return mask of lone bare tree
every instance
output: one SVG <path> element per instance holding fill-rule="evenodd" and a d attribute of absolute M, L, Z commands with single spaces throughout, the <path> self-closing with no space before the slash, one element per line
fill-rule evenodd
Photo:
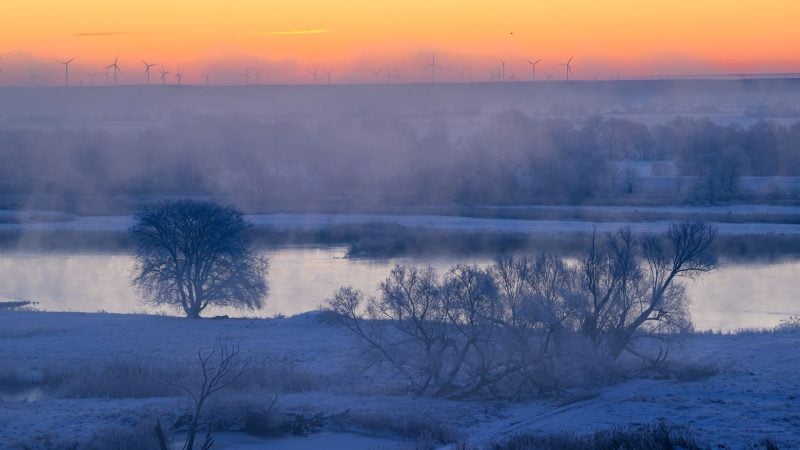
<path fill-rule="evenodd" d="M 209 306 L 230 306 L 254 310 L 260 308 L 269 291 L 267 281 L 268 261 L 256 255 L 253 249 L 249 226 L 239 211 L 207 201 L 185 200 L 173 200 L 148 208 L 136 215 L 135 222 L 130 231 L 135 242 L 136 264 L 133 281 L 148 302 L 157 305 L 172 305 L 181 308 L 189 318 L 199 318 L 202 311 Z"/>
<path fill-rule="evenodd" d="M 585 295 L 578 314 L 582 321 L 581 330 L 585 335 L 606 349 L 612 356 L 617 357 L 625 350 L 635 353 L 633 342 L 644 332 L 674 333 L 689 326 L 686 294 L 681 279 L 690 279 L 714 270 L 718 266 L 711 247 L 716 235 L 716 228 L 702 223 L 674 223 L 664 235 L 646 234 L 638 238 L 628 229 L 623 229 L 607 237 L 606 243 L 601 243 L 593 234 L 589 249 L 578 264 Z"/>

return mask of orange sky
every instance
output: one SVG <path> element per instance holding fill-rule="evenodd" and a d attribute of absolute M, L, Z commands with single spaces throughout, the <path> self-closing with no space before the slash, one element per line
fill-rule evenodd
<path fill-rule="evenodd" d="M 2 0 L 0 38 L 2 82 L 26 81 L 32 68 L 43 82 L 58 83 L 64 71 L 52 59 L 76 56 L 73 79 L 84 77 L 119 56 L 123 67 L 122 82 L 135 83 L 143 82 L 141 58 L 165 65 L 169 71 L 182 67 L 188 81 L 197 82 L 207 69 L 221 82 L 236 82 L 247 66 L 262 73 L 262 81 L 310 82 L 309 71 L 318 66 L 333 71 L 339 81 L 365 81 L 373 78 L 368 69 L 380 67 L 397 68 L 406 82 L 426 79 L 425 65 L 435 51 L 443 68 L 439 78 L 454 80 L 463 72 L 476 80 L 487 79 L 501 59 L 509 63 L 507 73 L 521 79 L 531 76 L 525 58 L 545 58 L 538 70 L 563 75 L 558 63 L 574 55 L 576 77 L 589 78 L 596 73 L 603 77 L 620 72 L 632 76 L 695 72 L 743 71 L 748 72 L 800 71 L 800 25 L 800 0 L 568 0 L 539 2 L 531 0 L 458 1 L 454 0 L 295 0 L 278 2 L 269 0 Z"/>

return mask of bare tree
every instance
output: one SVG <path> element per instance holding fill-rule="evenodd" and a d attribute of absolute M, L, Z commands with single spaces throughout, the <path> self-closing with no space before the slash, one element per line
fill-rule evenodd
<path fill-rule="evenodd" d="M 249 362 L 240 360 L 240 350 L 238 345 L 226 345 L 219 339 L 216 348 L 207 354 L 199 350 L 198 357 L 201 374 L 201 384 L 195 389 L 181 386 L 191 401 L 192 405 L 191 417 L 188 427 L 184 450 L 193 450 L 197 433 L 202 425 L 201 421 L 204 416 L 204 407 L 212 396 L 218 392 L 230 386 L 249 370 Z M 213 444 L 213 439 L 209 428 L 200 449 L 205 450 L 210 449 Z"/>
<path fill-rule="evenodd" d="M 180 307 L 189 318 L 197 318 L 209 305 L 238 307 L 253 310 L 260 308 L 268 292 L 266 277 L 268 270 L 268 260 L 255 255 L 250 234 L 250 228 L 239 211 L 206 201 L 176 200 L 148 208 L 136 215 L 136 223 L 130 230 L 136 245 L 135 256 L 137 261 L 133 281 L 149 303 L 160 305 L 164 304 Z"/>
<path fill-rule="evenodd" d="M 611 356 L 617 357 L 625 350 L 636 352 L 633 346 L 635 339 L 645 333 L 659 332 L 668 333 L 688 328 L 690 324 L 687 314 L 685 290 L 679 279 L 691 278 L 715 269 L 717 264 L 710 249 L 717 231 L 704 223 L 683 223 L 672 225 L 664 235 L 649 234 L 638 237 L 627 228 L 607 237 L 604 243 L 598 242 L 597 236 L 593 234 L 589 248 L 579 265 L 585 296 L 578 310 L 581 320 L 581 332 L 608 351 Z"/>

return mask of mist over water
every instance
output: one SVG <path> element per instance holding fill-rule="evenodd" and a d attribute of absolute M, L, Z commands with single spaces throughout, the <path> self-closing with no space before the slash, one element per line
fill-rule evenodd
<path fill-rule="evenodd" d="M 0 88 L 0 205 L 17 209 L 56 209 L 87 213 L 134 211 L 147 201 L 168 196 L 201 196 L 217 198 L 251 211 L 375 209 L 403 205 L 514 203 L 622 204 L 781 200 L 797 202 L 798 185 L 783 178 L 800 176 L 800 158 L 792 145 L 800 138 L 799 80 L 651 81 L 414 84 L 402 85 L 197 87 L 170 86 L 95 88 Z"/>
<path fill-rule="evenodd" d="M 709 218 L 725 228 L 758 230 L 766 222 L 775 227 L 793 227 L 799 220 L 795 207 L 800 204 L 800 88 L 800 79 L 756 80 L 672 80 L 581 82 L 536 82 L 310 86 L 133 86 L 82 88 L 0 88 L 0 208 L 14 211 L 0 216 L 3 226 L 13 230 L 16 223 L 79 224 L 91 219 L 80 215 L 117 215 L 116 221 L 152 202 L 175 197 L 211 198 L 253 213 L 357 213 L 408 214 L 434 214 L 511 219 L 553 220 L 547 226 L 586 230 L 596 221 L 603 230 L 613 222 L 646 231 L 652 222 Z M 130 312 L 159 310 L 142 305 L 128 281 L 133 262 L 127 254 L 29 254 L 23 250 L 0 255 L 1 296 L 31 299 L 47 310 Z M 747 266 L 729 265 L 690 284 L 693 318 L 698 329 L 772 326 L 795 312 L 789 303 L 793 262 Z M 270 250 L 272 293 L 261 315 L 300 313 L 318 307 L 337 287 L 350 284 L 370 294 L 398 260 L 342 260 L 343 248 Z M 471 261 L 487 264 L 493 256 L 465 257 L 452 255 L 408 260 L 445 271 L 453 263 Z M 8 248 L 37 239 L 23 229 Z M 523 221 L 506 220 L 507 226 L 526 232 Z M 740 203 L 729 215 L 718 208 Z M 565 205 L 585 205 L 587 210 L 567 210 Z"/>

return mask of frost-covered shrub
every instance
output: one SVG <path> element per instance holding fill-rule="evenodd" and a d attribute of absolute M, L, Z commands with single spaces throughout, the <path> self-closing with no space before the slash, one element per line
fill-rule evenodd
<path fill-rule="evenodd" d="M 716 264 L 710 249 L 716 231 L 700 222 L 674 225 L 663 235 L 636 235 L 624 229 L 603 238 L 593 235 L 583 256 L 576 263 L 548 255 L 502 259 L 486 269 L 458 264 L 441 277 L 433 269 L 396 265 L 373 298 L 351 287 L 340 288 L 328 302 L 329 309 L 339 321 L 355 333 L 368 348 L 370 366 L 386 366 L 414 394 L 453 398 L 477 396 L 514 397 L 545 393 L 603 381 L 614 375 L 614 364 L 624 352 L 659 362 L 667 356 L 659 347 L 652 357 L 640 342 L 649 336 L 663 338 L 690 328 L 685 290 L 678 279 L 692 277 L 714 269 Z"/>
<path fill-rule="evenodd" d="M 60 366 L 50 366 L 45 369 L 44 382 L 55 397 L 74 398 L 131 398 L 168 397 L 177 395 L 180 391 L 176 383 L 186 379 L 188 372 L 180 365 L 171 365 L 146 360 L 117 358 L 109 360 L 91 361 Z"/>
<path fill-rule="evenodd" d="M 789 318 L 781 322 L 775 329 L 775 331 L 782 332 L 796 332 L 800 331 L 800 316 L 790 316 Z"/>

